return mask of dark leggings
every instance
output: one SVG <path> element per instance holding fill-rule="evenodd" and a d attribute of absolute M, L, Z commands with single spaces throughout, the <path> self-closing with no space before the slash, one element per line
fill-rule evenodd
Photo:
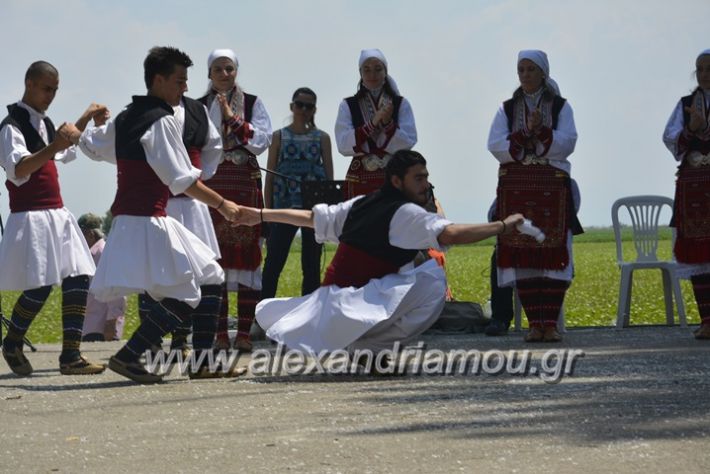
<path fill-rule="evenodd" d="M 279 278 L 288 257 L 291 245 L 297 231 L 298 227 L 286 224 L 270 224 L 270 233 L 267 243 L 267 251 L 262 280 L 262 298 L 272 298 L 276 295 Z M 310 294 L 320 286 L 320 263 L 322 244 L 316 243 L 313 229 L 301 227 L 301 265 L 303 277 L 302 284 L 302 295 Z"/>

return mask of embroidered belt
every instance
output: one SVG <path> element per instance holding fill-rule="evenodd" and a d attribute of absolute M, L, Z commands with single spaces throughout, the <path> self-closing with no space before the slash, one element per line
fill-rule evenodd
<path fill-rule="evenodd" d="M 710 153 L 706 154 L 703 154 L 697 151 L 691 151 L 686 158 L 686 160 L 691 167 L 697 168 L 697 167 L 710 165 Z"/>
<path fill-rule="evenodd" d="M 354 157 L 361 163 L 365 170 L 369 172 L 373 172 L 382 169 L 384 169 L 391 158 L 391 155 L 387 154 L 381 157 L 374 154 L 369 154 L 358 157 Z M 359 162 L 354 160 L 353 165 L 355 165 Z M 354 170 L 358 168 L 351 166 L 350 168 Z"/>
<path fill-rule="evenodd" d="M 546 158 L 540 157 L 534 154 L 527 154 L 523 159 L 520 164 L 527 165 L 548 165 L 550 161 Z"/>
<path fill-rule="evenodd" d="M 247 163 L 254 155 L 244 149 L 240 148 L 238 148 L 228 151 L 224 151 L 224 160 L 229 161 L 237 165 L 243 165 Z"/>

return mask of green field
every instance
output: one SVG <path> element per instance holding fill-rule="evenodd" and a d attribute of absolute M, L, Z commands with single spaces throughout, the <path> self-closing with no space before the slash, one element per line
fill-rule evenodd
<path fill-rule="evenodd" d="M 576 276 L 566 297 L 565 310 L 567 326 L 602 326 L 615 324 L 620 272 L 617 266 L 613 233 L 608 229 L 588 229 L 584 235 L 575 238 L 574 249 Z M 450 286 L 456 299 L 485 303 L 489 296 L 489 265 L 493 242 L 489 240 L 472 245 L 457 247 L 450 250 L 447 257 L 447 272 Z M 665 313 L 660 270 L 636 271 L 634 276 L 631 319 L 632 324 L 665 324 Z M 28 335 L 33 342 L 59 342 L 61 338 L 61 292 L 55 288 L 47 303 L 33 324 Z M 278 296 L 300 295 L 300 245 L 296 239 L 280 281 Z M 689 281 L 681 282 L 689 323 L 699 323 L 699 317 Z M 129 300 L 129 306 L 124 337 L 132 332 L 137 324 L 136 297 L 132 296 Z M 7 317 L 20 292 L 2 292 L 2 306 Z M 670 232 L 667 228 L 659 247 L 659 258 L 669 258 L 671 254 Z M 631 260 L 634 251 L 630 242 L 626 242 L 624 247 L 625 257 Z M 336 246 L 328 245 L 324 262 L 329 262 Z M 230 295 L 230 308 L 236 308 L 235 295 Z M 623 234 L 628 240 L 628 231 Z"/>

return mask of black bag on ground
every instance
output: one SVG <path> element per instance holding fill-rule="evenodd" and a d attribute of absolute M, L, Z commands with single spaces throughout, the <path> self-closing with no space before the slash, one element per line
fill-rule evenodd
<path fill-rule="evenodd" d="M 490 320 L 484 317 L 482 307 L 478 304 L 473 302 L 457 301 L 447 301 L 438 319 L 424 334 L 450 334 L 479 333 L 484 331 Z"/>

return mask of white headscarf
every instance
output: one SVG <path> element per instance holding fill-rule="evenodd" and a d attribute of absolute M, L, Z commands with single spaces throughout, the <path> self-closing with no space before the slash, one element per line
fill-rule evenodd
<path fill-rule="evenodd" d="M 208 64 L 208 78 L 209 78 L 211 66 L 214 62 L 216 60 L 223 57 L 230 59 L 238 70 L 239 64 L 238 60 L 234 51 L 230 49 L 215 49 L 209 54 L 207 62 Z M 212 82 L 211 78 L 208 82 L 207 92 L 209 93 L 212 89 Z"/>
<path fill-rule="evenodd" d="M 367 60 L 373 58 L 377 59 L 384 64 L 387 75 L 386 78 L 390 86 L 396 95 L 401 95 L 399 91 L 396 83 L 394 79 L 389 75 L 388 71 L 388 64 L 386 59 L 383 53 L 377 47 L 372 49 L 367 49 L 361 50 L 358 67 L 360 69 Z"/>
<path fill-rule="evenodd" d="M 378 49 L 374 48 L 372 49 L 365 49 L 361 50 L 358 67 L 361 68 L 366 60 L 371 58 L 375 58 L 381 61 L 384 65 L 387 70 L 388 65 L 387 61 L 383 53 Z"/>
<path fill-rule="evenodd" d="M 553 90 L 557 95 L 561 95 L 558 85 L 550 76 L 550 71 L 549 62 L 546 53 L 540 50 L 521 50 L 518 54 L 518 64 L 524 59 L 528 59 L 537 65 L 543 72 L 545 82 L 549 88 Z"/>
<path fill-rule="evenodd" d="M 214 49 L 208 57 L 208 72 L 215 60 L 222 57 L 225 57 L 233 61 L 236 67 L 239 68 L 239 63 L 236 54 L 233 50 L 229 49 Z"/>

